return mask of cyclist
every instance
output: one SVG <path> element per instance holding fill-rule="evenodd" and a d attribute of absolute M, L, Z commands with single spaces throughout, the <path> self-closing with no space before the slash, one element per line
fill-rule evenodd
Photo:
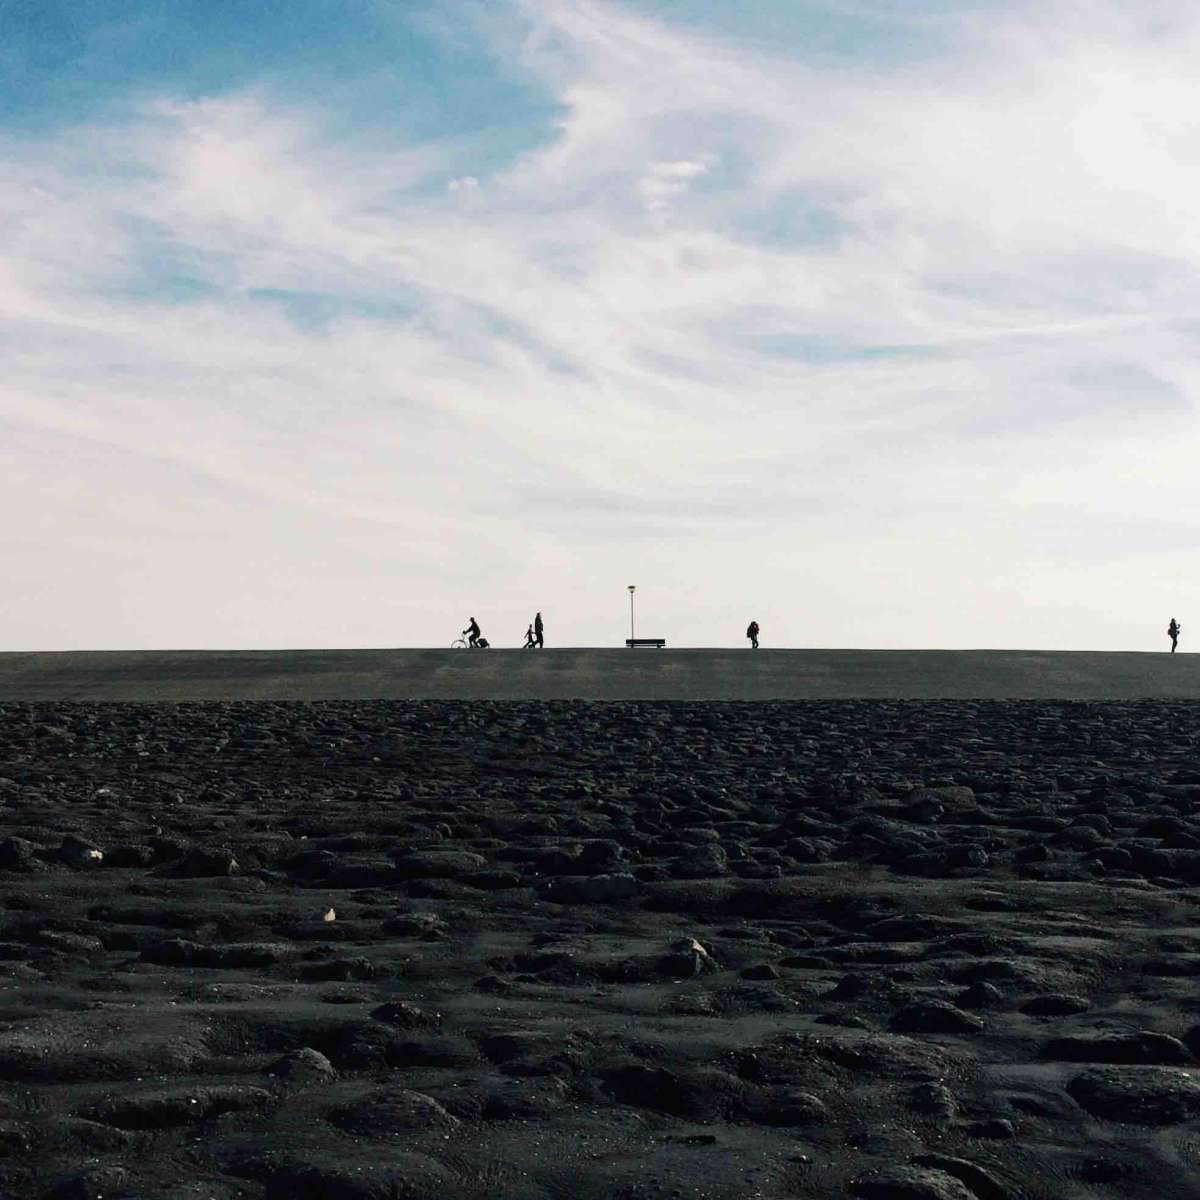
<path fill-rule="evenodd" d="M 461 632 L 468 638 L 468 645 L 472 648 L 476 648 L 481 635 L 480 628 L 475 618 L 471 616 L 469 626 Z"/>

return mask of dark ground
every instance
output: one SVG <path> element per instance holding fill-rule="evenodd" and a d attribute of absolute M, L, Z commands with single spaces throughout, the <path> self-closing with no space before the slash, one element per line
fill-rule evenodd
<path fill-rule="evenodd" d="M 616 649 L 552 647 L 543 651 L 414 649 L 203 651 L 187 650 L 0 653 L 0 701 L 93 700 L 147 702 L 266 700 L 358 700 L 363 699 L 692 701 L 850 699 L 899 699 L 1200 700 L 1200 655 L 1141 652 L 990 650 L 722 649 Z"/>
<path fill-rule="evenodd" d="M 1200 896 L 1200 706 L 1162 702 L 362 703 L 2 704 L 0 713 L 0 1194 L 8 1197 L 320 1200 L 565 1200 L 859 1196 L 885 1200 L 1200 1196 Z"/>

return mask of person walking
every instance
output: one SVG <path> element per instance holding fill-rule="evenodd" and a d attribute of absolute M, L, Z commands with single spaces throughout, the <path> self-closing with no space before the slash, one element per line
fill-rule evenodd
<path fill-rule="evenodd" d="M 525 637 L 524 649 L 532 648 L 536 646 L 536 642 L 533 625 L 529 624 Z"/>
<path fill-rule="evenodd" d="M 535 618 L 533 624 L 533 630 L 536 641 L 537 648 L 544 648 L 544 629 L 542 616 L 540 611 L 535 614 Z"/>
<path fill-rule="evenodd" d="M 1167 634 L 1171 641 L 1171 653 L 1175 653 L 1181 628 L 1173 616 L 1167 628 Z"/>
<path fill-rule="evenodd" d="M 746 630 L 746 636 L 751 640 L 751 648 L 757 650 L 759 647 L 758 637 L 760 630 L 759 624 L 756 620 L 752 620 Z"/>

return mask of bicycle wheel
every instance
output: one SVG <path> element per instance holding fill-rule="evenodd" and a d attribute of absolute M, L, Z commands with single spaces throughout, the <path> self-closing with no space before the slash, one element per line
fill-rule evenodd
<path fill-rule="evenodd" d="M 450 648 L 455 649 L 460 649 L 467 648 L 468 644 L 465 639 L 460 637 L 456 639 L 450 644 Z"/>

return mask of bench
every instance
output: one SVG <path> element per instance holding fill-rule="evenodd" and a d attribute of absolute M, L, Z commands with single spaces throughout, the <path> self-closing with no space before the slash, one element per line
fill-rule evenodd
<path fill-rule="evenodd" d="M 632 648 L 648 646 L 652 646 L 660 649 L 666 646 L 666 638 L 630 638 L 625 640 L 626 648 Z"/>

